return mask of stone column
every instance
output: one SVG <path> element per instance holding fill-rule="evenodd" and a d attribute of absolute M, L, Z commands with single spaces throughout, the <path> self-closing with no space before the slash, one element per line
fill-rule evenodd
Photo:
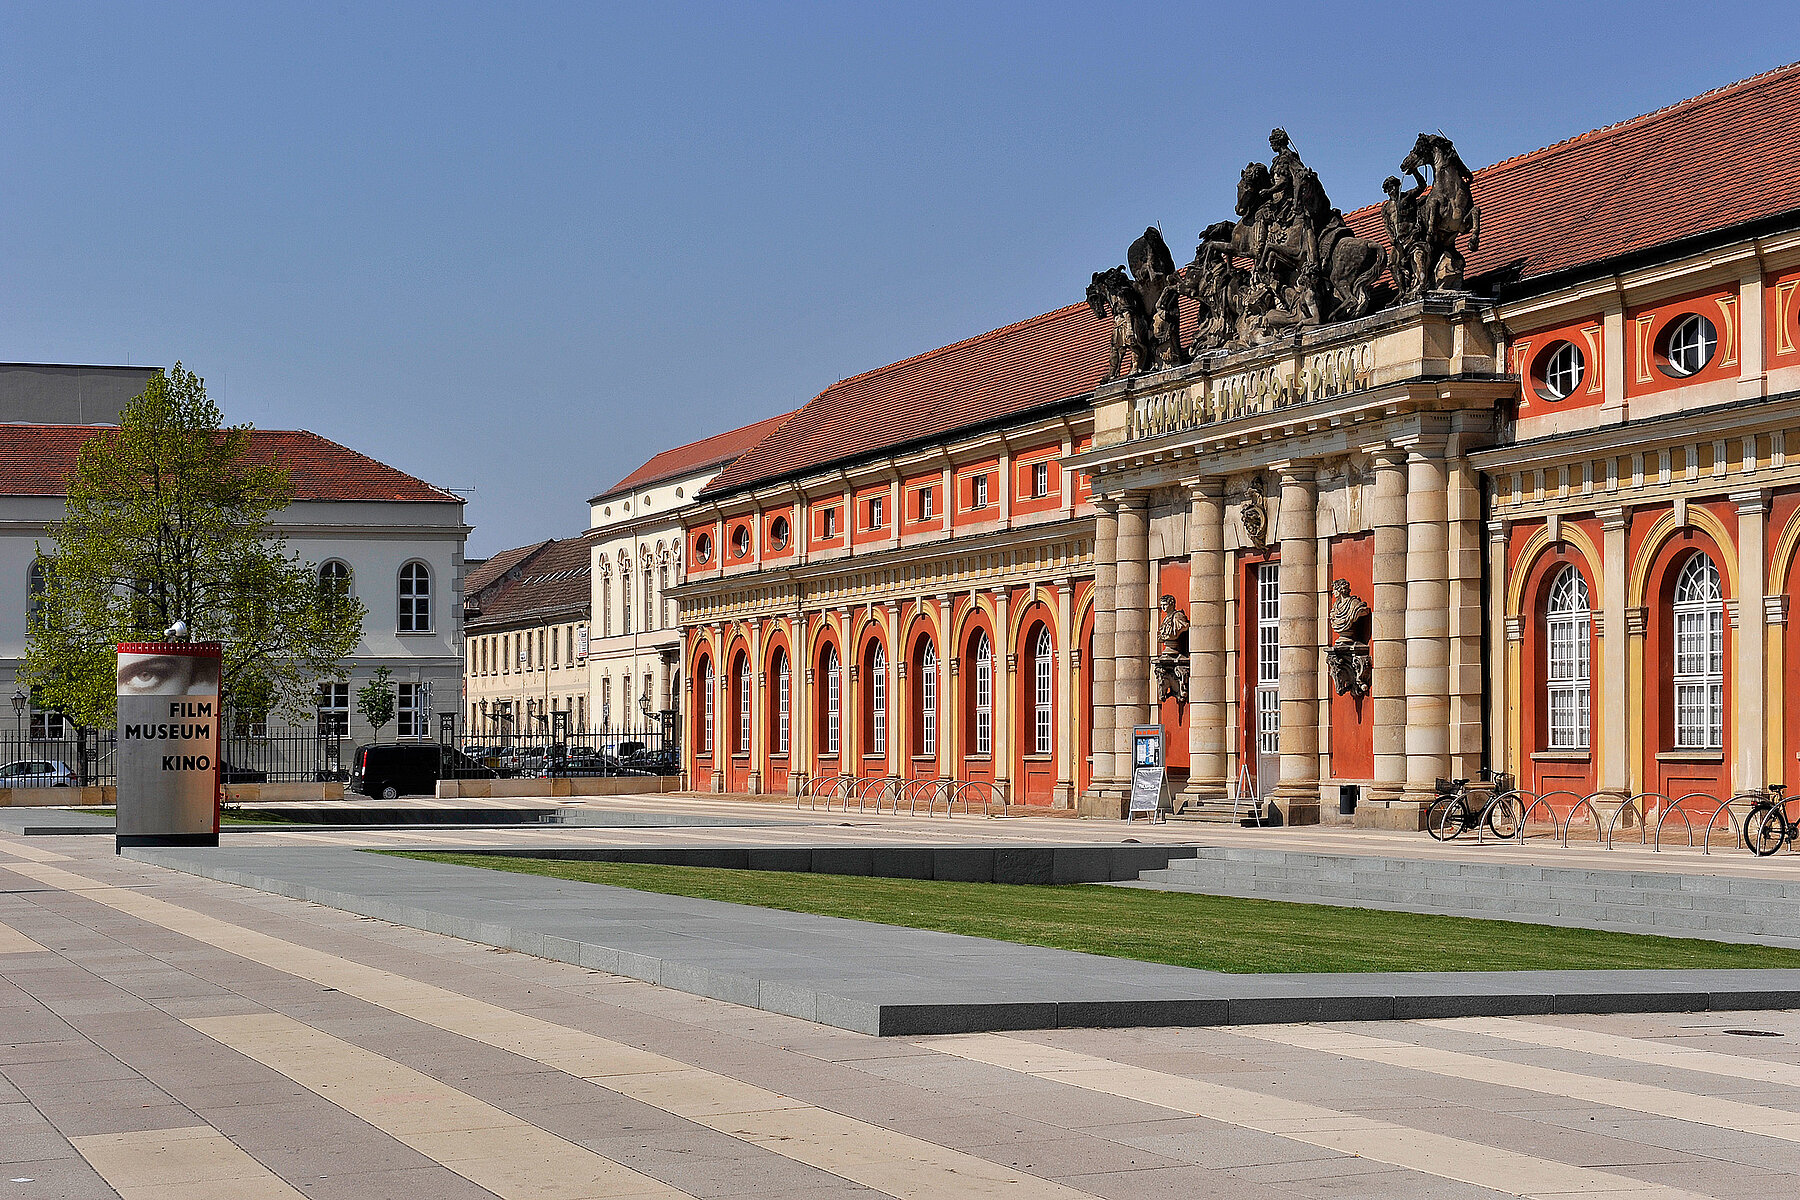
<path fill-rule="evenodd" d="M 1273 798 L 1286 824 L 1316 824 L 1319 820 L 1318 742 L 1319 598 L 1316 528 L 1317 495 L 1314 468 L 1304 462 L 1278 466 L 1280 488 L 1278 581 L 1280 622 L 1279 680 L 1280 723 L 1279 734 L 1280 770 Z"/>
<path fill-rule="evenodd" d="M 1622 507 L 1597 511 L 1602 527 L 1600 575 L 1600 658 L 1598 675 L 1590 670 L 1590 687 L 1598 699 L 1597 787 L 1622 801 L 1634 791 L 1629 748 L 1629 697 L 1626 685 L 1629 663 L 1626 611 L 1628 600 L 1629 551 L 1628 546 L 1629 510 Z M 1536 614 L 1524 613 L 1527 620 Z M 1527 748 L 1520 746 L 1521 757 Z"/>
<path fill-rule="evenodd" d="M 1224 478 L 1216 476 L 1190 484 L 1191 505 L 1188 526 L 1190 585 L 1188 601 L 1190 672 L 1188 717 L 1190 776 L 1186 796 L 1200 803 L 1222 803 L 1226 794 L 1229 742 L 1226 721 L 1228 682 L 1225 657 L 1225 628 Z"/>
<path fill-rule="evenodd" d="M 1056 678 L 1055 684 L 1058 719 L 1056 723 L 1056 779 L 1053 796 L 1053 807 L 1068 808 L 1073 803 L 1074 781 L 1077 777 L 1074 757 L 1080 752 L 1077 743 L 1076 694 L 1073 682 L 1073 652 L 1078 643 L 1078 633 L 1073 627 L 1073 580 L 1065 577 L 1055 580 L 1057 590 L 1056 613 L 1057 626 L 1061 636 L 1057 639 Z"/>
<path fill-rule="evenodd" d="M 1131 768 L 1133 726 L 1150 722 L 1153 692 L 1150 676 L 1151 641 L 1150 616 L 1152 601 L 1148 549 L 1149 515 L 1149 493 L 1130 493 L 1121 501 L 1118 512 L 1116 614 L 1113 661 L 1113 736 L 1114 768 L 1121 779 L 1121 789 L 1128 794 Z"/>
<path fill-rule="evenodd" d="M 1767 728 L 1762 702 L 1764 690 L 1766 622 L 1762 617 L 1765 571 L 1764 543 L 1768 506 L 1768 494 L 1759 490 L 1731 494 L 1738 511 L 1738 611 L 1733 669 L 1734 714 L 1732 780 L 1736 793 L 1760 792 L 1768 782 L 1765 743 Z"/>
<path fill-rule="evenodd" d="M 1435 780 L 1446 775 L 1449 767 L 1449 689 L 1447 547 L 1447 483 L 1442 439 L 1411 446 L 1408 462 L 1407 520 L 1406 653 L 1405 685 L 1407 719 L 1405 737 L 1407 768 L 1404 798 L 1424 807 L 1435 797 Z"/>
<path fill-rule="evenodd" d="M 1481 492 L 1474 470 L 1466 458 L 1458 456 L 1447 462 L 1446 479 L 1447 500 L 1446 553 L 1448 666 L 1446 679 L 1450 726 L 1448 740 L 1452 775 L 1476 780 L 1484 763 L 1484 734 L 1482 653 L 1483 633 L 1481 539 Z"/>
<path fill-rule="evenodd" d="M 750 658 L 746 667 L 751 676 L 750 703 L 749 776 L 745 789 L 752 793 L 760 793 L 765 789 L 769 765 L 769 752 L 766 717 L 769 712 L 763 653 L 763 622 L 759 620 L 751 625 Z M 666 677 L 666 667 L 661 667 L 658 672 Z"/>
<path fill-rule="evenodd" d="M 956 771 L 955 738 L 961 711 L 955 692 L 957 655 L 953 626 L 953 601 L 947 593 L 939 593 L 934 600 L 937 633 L 936 642 L 937 660 L 936 701 L 937 777 L 954 778 Z"/>
<path fill-rule="evenodd" d="M 1003 587 L 994 593 L 995 621 L 993 649 L 992 766 L 995 786 L 1011 799 L 1010 785 L 1014 743 L 1013 728 L 1014 694 L 1017 658 L 1011 638 L 1009 592 Z"/>
<path fill-rule="evenodd" d="M 1407 516 L 1406 451 L 1387 445 L 1373 453 L 1375 481 L 1372 509 L 1371 685 L 1374 780 L 1370 796 L 1371 822 L 1376 811 L 1401 800 L 1406 776 L 1406 696 Z"/>
<path fill-rule="evenodd" d="M 792 664 L 790 686 L 789 791 L 797 795 L 802 786 L 801 775 L 809 779 L 816 768 L 813 752 L 813 734 L 810 679 L 812 666 L 810 652 L 811 632 L 809 619 L 801 612 L 789 622 Z M 796 521 L 795 529 L 803 528 Z"/>
<path fill-rule="evenodd" d="M 1082 816 L 1118 815 L 1119 777 L 1114 768 L 1113 739 L 1114 709 L 1113 658 L 1117 625 L 1116 617 L 1118 501 L 1110 497 L 1095 497 L 1096 527 L 1094 550 L 1094 630 L 1091 660 L 1085 664 L 1092 681 L 1092 778 L 1090 786 L 1078 802 L 1078 811 Z"/>
<path fill-rule="evenodd" d="M 1508 716 L 1515 705 L 1516 678 L 1510 668 L 1509 642 L 1504 632 L 1507 626 L 1506 597 L 1511 582 L 1506 563 L 1511 524 L 1503 519 L 1488 522 L 1488 578 L 1491 582 L 1489 589 L 1487 663 L 1490 677 L 1487 716 L 1491 764 L 1496 771 L 1519 773 L 1519 766 L 1514 761 Z M 1404 759 L 1402 754 L 1401 769 L 1404 778 Z"/>

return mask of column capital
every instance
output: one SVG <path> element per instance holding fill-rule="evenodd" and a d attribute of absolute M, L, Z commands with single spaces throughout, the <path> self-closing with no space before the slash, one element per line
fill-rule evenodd
<path fill-rule="evenodd" d="M 1268 469 L 1276 475 L 1280 484 L 1285 486 L 1291 483 L 1311 483 L 1315 480 L 1317 472 L 1317 460 L 1307 459 L 1289 459 L 1268 464 Z"/>
<path fill-rule="evenodd" d="M 1222 475 L 1215 475 L 1184 479 L 1180 485 L 1187 489 L 1191 497 L 1198 499 L 1203 498 L 1222 499 L 1226 490 L 1226 477 Z"/>
<path fill-rule="evenodd" d="M 1512 523 L 1510 520 L 1497 518 L 1487 521 L 1487 530 L 1490 541 L 1497 543 L 1505 543 L 1509 537 Z"/>
<path fill-rule="evenodd" d="M 1649 609 L 1644 606 L 1628 607 L 1625 612 L 1627 634 L 1631 636 L 1644 636 L 1647 631 L 1648 615 Z"/>
<path fill-rule="evenodd" d="M 1767 512 L 1769 496 L 1766 488 L 1746 491 L 1728 493 L 1729 500 L 1736 505 L 1739 514 L 1745 516 L 1759 515 Z"/>
<path fill-rule="evenodd" d="M 1404 446 L 1390 443 L 1377 446 L 1369 451 L 1370 458 L 1377 468 L 1397 469 L 1403 467 L 1408 458 L 1408 451 Z"/>
<path fill-rule="evenodd" d="M 1628 525 L 1631 511 L 1629 506 L 1620 505 L 1614 507 L 1595 509 L 1595 515 L 1600 521 L 1605 532 L 1614 532 L 1624 529 Z"/>
<path fill-rule="evenodd" d="M 1786 626 L 1789 604 L 1789 596 L 1783 595 L 1764 596 L 1764 603 L 1765 623 L 1769 625 Z"/>

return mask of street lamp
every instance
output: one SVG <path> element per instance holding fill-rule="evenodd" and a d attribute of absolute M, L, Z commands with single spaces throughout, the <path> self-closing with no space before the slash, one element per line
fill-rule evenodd
<path fill-rule="evenodd" d="M 16 690 L 11 699 L 12 705 L 15 716 L 15 727 L 16 737 L 22 744 L 23 740 L 22 726 L 23 714 L 29 698 L 21 690 Z"/>

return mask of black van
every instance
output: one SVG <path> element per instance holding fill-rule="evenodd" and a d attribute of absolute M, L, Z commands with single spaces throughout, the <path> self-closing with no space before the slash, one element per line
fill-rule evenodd
<path fill-rule="evenodd" d="M 498 773 L 458 751 L 429 742 L 364 745 L 355 750 L 346 790 L 375 798 L 389 799 L 408 794 L 433 795 L 439 778 L 496 778 Z"/>

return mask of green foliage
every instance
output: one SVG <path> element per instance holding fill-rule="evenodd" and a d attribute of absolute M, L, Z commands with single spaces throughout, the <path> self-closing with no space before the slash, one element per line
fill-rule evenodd
<path fill-rule="evenodd" d="M 395 693 L 389 682 L 391 673 L 387 667 L 381 667 L 375 671 L 370 681 L 357 692 L 357 710 L 368 721 L 378 741 L 380 728 L 394 719 L 396 706 Z"/>
<path fill-rule="evenodd" d="M 1296 972 L 1708 968 L 1792 968 L 1800 965 L 1800 949 L 1455 917 L 1085 885 L 1041 886 L 970 883 L 436 853 L 405 852 L 400 856 L 945 932 L 1223 972 Z"/>
<path fill-rule="evenodd" d="M 222 643 L 224 699 L 263 716 L 275 710 L 298 722 L 309 712 L 318 682 L 345 678 L 342 661 L 359 641 L 364 607 L 346 594 L 320 590 L 316 566 L 290 555 L 270 520 L 293 499 L 287 470 L 253 455 L 249 426 L 227 427 L 200 379 L 179 365 L 156 379 L 121 413 L 120 427 L 89 439 L 68 479 L 65 518 L 48 530 L 54 549 L 39 547 L 46 584 L 30 623 L 22 677 L 51 706 L 85 725 L 106 727 L 115 721 L 115 643 L 159 639 L 178 619 L 187 621 L 192 640 Z"/>

